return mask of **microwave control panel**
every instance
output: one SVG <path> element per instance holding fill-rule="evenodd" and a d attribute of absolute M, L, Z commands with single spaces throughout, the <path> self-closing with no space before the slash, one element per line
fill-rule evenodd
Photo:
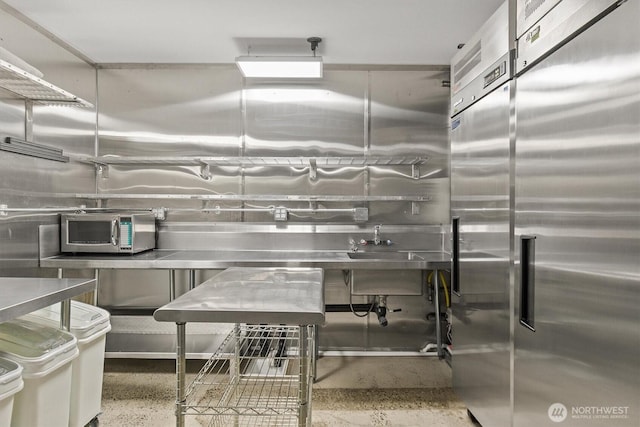
<path fill-rule="evenodd" d="M 120 248 L 125 249 L 131 249 L 132 245 L 132 219 L 129 217 L 120 217 Z"/>

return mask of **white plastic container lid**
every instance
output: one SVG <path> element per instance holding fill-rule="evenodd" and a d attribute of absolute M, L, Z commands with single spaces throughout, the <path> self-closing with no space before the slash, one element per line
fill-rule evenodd
<path fill-rule="evenodd" d="M 4 358 L 0 358 L 0 401 L 4 400 L 5 398 L 18 392 L 23 388 L 24 383 L 21 376 L 23 369 L 19 364 L 11 360 Z"/>
<path fill-rule="evenodd" d="M 22 375 L 25 379 L 43 376 L 51 372 L 78 355 L 77 342 L 76 338 L 71 334 L 61 330 L 23 319 L 13 319 L 15 320 L 0 323 L 0 356 L 4 357 L 20 364 L 24 369 Z"/>
<path fill-rule="evenodd" d="M 80 342 L 102 332 L 106 333 L 111 329 L 109 312 L 98 307 L 72 300 L 71 305 L 70 331 L 76 338 Z M 60 304 L 54 304 L 54 305 L 38 310 L 21 318 L 45 324 L 52 327 L 59 327 L 60 323 Z"/>

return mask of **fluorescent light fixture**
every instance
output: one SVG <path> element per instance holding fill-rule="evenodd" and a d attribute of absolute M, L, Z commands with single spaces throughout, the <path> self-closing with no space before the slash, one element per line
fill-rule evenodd
<path fill-rule="evenodd" d="M 321 78 L 323 74 L 323 68 L 322 57 L 315 56 L 241 56 L 236 58 L 236 63 L 244 77 L 251 78 Z"/>

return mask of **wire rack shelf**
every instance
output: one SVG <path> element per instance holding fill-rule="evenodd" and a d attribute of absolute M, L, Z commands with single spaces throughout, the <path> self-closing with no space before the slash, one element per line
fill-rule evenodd
<path fill-rule="evenodd" d="M 313 341 L 313 328 L 305 326 L 261 325 L 238 324 L 203 367 L 186 390 L 183 414 L 201 417 L 210 426 L 306 426 L 310 417 L 311 381 L 310 351 Z M 302 340 L 306 340 L 306 345 L 301 345 Z"/>

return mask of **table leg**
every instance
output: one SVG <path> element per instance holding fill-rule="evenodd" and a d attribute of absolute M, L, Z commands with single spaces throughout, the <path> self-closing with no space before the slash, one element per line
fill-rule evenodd
<path fill-rule="evenodd" d="M 312 358 L 313 356 L 312 363 L 312 374 L 313 382 L 315 383 L 317 379 L 317 363 L 319 351 L 318 325 L 313 325 L 313 345 Z"/>
<path fill-rule="evenodd" d="M 193 290 L 196 286 L 196 274 L 195 270 L 189 270 L 189 290 Z"/>
<path fill-rule="evenodd" d="M 309 389 L 309 378 L 310 374 L 309 369 L 309 360 L 308 325 L 300 325 L 299 328 L 300 335 L 299 339 L 300 363 L 300 374 L 299 383 L 300 389 L 299 414 L 298 425 L 299 427 L 310 426 L 310 411 L 309 406 L 310 402 Z"/>
<path fill-rule="evenodd" d="M 176 322 L 177 330 L 176 361 L 176 379 L 177 383 L 176 388 L 176 409 L 175 407 L 176 423 L 176 427 L 184 427 L 185 423 L 184 414 L 184 409 L 186 401 L 185 392 L 186 360 L 186 323 L 182 322 L 182 323 Z"/>
<path fill-rule="evenodd" d="M 172 269 L 169 272 L 169 301 L 173 301 L 176 297 L 175 271 L 176 270 Z"/>
<path fill-rule="evenodd" d="M 70 331 L 70 311 L 71 303 L 69 299 L 61 300 L 60 323 L 60 328 L 68 332 Z M 63 279 L 63 269 L 59 267 L 58 272 L 58 279 Z"/>
<path fill-rule="evenodd" d="M 434 302 L 435 306 L 436 328 L 436 338 L 437 354 L 439 358 L 443 357 L 442 346 L 441 321 L 440 305 L 439 290 L 439 270 L 433 270 L 434 278 Z"/>
<path fill-rule="evenodd" d="M 98 269 L 94 269 L 94 277 L 96 281 L 96 286 L 93 295 L 93 304 L 94 306 L 98 306 L 98 287 L 100 282 L 99 278 L 100 274 L 100 270 Z"/>

